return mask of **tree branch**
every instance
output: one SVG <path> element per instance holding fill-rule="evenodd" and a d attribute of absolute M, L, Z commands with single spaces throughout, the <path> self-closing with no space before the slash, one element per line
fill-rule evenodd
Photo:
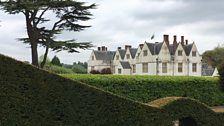
<path fill-rule="evenodd" d="M 40 24 L 38 23 L 40 22 L 42 18 L 45 13 L 50 7 L 47 7 L 47 8 L 43 10 L 38 18 L 37 22 L 36 23 L 36 24 Z"/>

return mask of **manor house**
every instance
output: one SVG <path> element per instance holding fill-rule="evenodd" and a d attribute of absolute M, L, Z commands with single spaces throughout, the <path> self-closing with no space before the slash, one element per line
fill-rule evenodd
<path fill-rule="evenodd" d="M 139 44 L 138 48 L 134 48 L 130 45 L 126 45 L 124 49 L 118 47 L 116 51 L 108 51 L 106 46 L 98 47 L 98 50 L 93 50 L 88 61 L 88 74 L 92 70 L 100 71 L 105 68 L 110 68 L 113 74 L 132 75 L 158 75 L 181 76 L 201 76 L 201 64 L 202 66 L 201 60 L 202 58 L 198 51 L 196 46 L 194 42 L 189 44 L 187 39 L 186 41 L 182 35 L 181 37 L 181 41 L 177 43 L 177 36 L 173 36 L 173 44 L 169 40 L 169 35 L 163 35 L 163 41 L 161 42 L 150 43 L 146 42 L 143 44 Z"/>

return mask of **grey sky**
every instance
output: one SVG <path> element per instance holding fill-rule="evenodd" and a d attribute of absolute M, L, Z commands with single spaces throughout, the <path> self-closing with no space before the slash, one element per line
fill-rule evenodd
<path fill-rule="evenodd" d="M 206 50 L 212 49 L 218 45 L 224 43 L 223 37 L 224 35 L 224 17 L 223 13 L 224 7 L 224 0 L 93 0 L 89 2 L 89 0 L 84 0 L 90 3 L 94 2 L 98 4 L 98 8 L 92 11 L 94 15 L 92 20 L 85 23 L 92 25 L 92 27 L 78 33 L 65 33 L 59 36 L 59 38 L 65 38 L 69 39 L 74 38 L 80 41 L 92 41 L 96 47 L 104 45 L 108 47 L 109 50 L 114 50 L 119 46 L 123 47 L 127 44 L 136 47 L 145 41 L 151 41 L 150 39 L 151 35 L 155 33 L 155 39 L 152 41 L 162 41 L 162 34 L 169 34 L 171 43 L 173 41 L 172 36 L 177 35 L 179 41 L 182 34 L 191 42 L 195 41 L 199 51 L 201 54 Z M 0 53 L 11 56 L 17 59 L 30 61 L 31 58 L 29 46 L 17 41 L 16 38 L 18 38 L 26 36 L 25 23 L 22 15 L 8 15 L 1 12 L 0 15 L 1 24 L 0 31 Z M 87 61 L 92 50 L 86 50 L 81 52 L 78 54 L 70 54 L 66 52 L 60 52 L 58 53 L 50 52 L 50 58 L 57 54 L 63 63 L 70 63 L 80 61 Z M 40 55 L 43 53 L 41 49 L 39 49 Z"/>

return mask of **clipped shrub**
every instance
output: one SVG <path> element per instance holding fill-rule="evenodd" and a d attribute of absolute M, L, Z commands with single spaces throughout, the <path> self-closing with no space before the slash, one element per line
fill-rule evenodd
<path fill-rule="evenodd" d="M 101 74 L 112 74 L 111 68 L 105 68 L 101 70 Z"/>
<path fill-rule="evenodd" d="M 97 70 L 91 70 L 90 73 L 93 74 L 99 74 L 101 73 Z"/>
<path fill-rule="evenodd" d="M 85 75 L 71 75 L 61 75 L 66 77 L 86 83 L 116 94 L 125 97 L 129 98 L 135 101 L 144 102 L 152 101 L 160 98 L 169 96 L 188 97 L 196 99 L 211 106 L 224 106 L 224 94 L 218 87 L 219 83 L 218 78 L 204 77 L 192 77 L 174 76 L 176 77 L 170 76 L 135 76 L 103 75 L 91 75 L 93 76 Z"/>
<path fill-rule="evenodd" d="M 191 116 L 196 121 L 198 126 L 223 126 L 224 122 L 224 113 L 216 113 L 203 104 L 191 99 L 181 98 L 166 98 L 155 101 L 148 104 L 144 104 L 120 97 L 77 81 L 73 81 L 37 68 L 30 65 L 22 63 L 7 57 L 0 55 L 0 109 L 0 125 L 3 126 L 76 126 L 173 126 L 173 121 L 187 116 Z M 87 75 L 90 76 L 97 76 L 95 75 Z"/>
<path fill-rule="evenodd" d="M 224 91 L 224 64 L 220 64 L 222 65 L 219 65 L 218 69 L 219 75 L 219 82 L 221 90 Z"/>

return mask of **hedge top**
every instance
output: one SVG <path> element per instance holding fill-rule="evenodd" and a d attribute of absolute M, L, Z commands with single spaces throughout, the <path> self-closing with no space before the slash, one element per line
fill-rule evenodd
<path fill-rule="evenodd" d="M 58 76 L 29 65 L 23 63 L 2 55 L 0 55 L 0 125 L 15 126 L 15 125 L 32 126 L 32 125 L 39 126 L 43 125 L 52 126 L 69 126 L 73 125 L 84 126 L 115 126 L 113 125 L 120 126 L 172 126 L 174 120 L 178 120 L 187 115 L 191 115 L 196 120 L 198 125 L 209 126 L 211 125 L 220 126 L 224 123 L 224 115 L 220 114 L 217 114 L 209 109 L 191 100 L 181 100 L 182 98 L 177 99 L 175 102 L 171 102 L 167 104 L 159 109 L 142 103 L 132 101 L 128 99 L 120 97 L 85 84 Z M 198 111 L 195 115 L 195 111 Z"/>

